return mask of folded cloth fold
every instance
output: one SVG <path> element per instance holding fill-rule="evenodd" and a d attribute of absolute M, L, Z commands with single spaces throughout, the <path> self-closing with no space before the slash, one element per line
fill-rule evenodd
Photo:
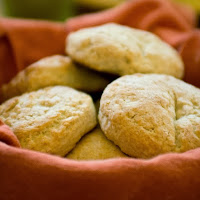
<path fill-rule="evenodd" d="M 8 126 L 6 125 L 0 120 L 0 142 L 3 142 L 9 145 L 16 147 L 20 147 L 20 144 L 16 136 Z"/>
<path fill-rule="evenodd" d="M 189 34 L 187 38 L 180 47 L 179 52 L 183 59 L 185 66 L 185 76 L 184 80 L 187 82 L 199 87 L 200 87 L 200 82 L 199 78 L 200 74 L 200 30 L 196 30 L 198 29 L 195 30 Z"/>
<path fill-rule="evenodd" d="M 26 67 L 32 63 L 44 57 L 56 54 L 64 54 L 64 42 L 67 34 L 65 26 L 63 24 L 44 21 L 12 19 L 0 18 L 0 84 L 7 82 L 18 72 Z"/>
<path fill-rule="evenodd" d="M 167 154 L 148 160 L 132 159 L 134 158 L 124 159 L 113 159 L 102 161 L 79 162 L 27 150 L 23 150 L 18 148 L 14 148 L 0 142 L 0 188 L 1 200 L 22 199 L 27 199 L 31 200 L 40 199 L 44 200 L 85 199 L 93 199 L 97 200 L 104 199 L 114 199 L 121 200 L 128 199 L 147 200 L 151 199 L 158 200 L 176 200 L 181 199 L 200 200 L 200 192 L 199 188 L 200 182 L 200 148 L 180 154 Z"/>
<path fill-rule="evenodd" d="M 110 22 L 114 22 L 132 27 L 149 31 L 159 35 L 162 39 L 168 42 L 172 45 L 176 47 L 182 40 L 183 35 L 193 30 L 195 26 L 196 22 L 196 16 L 194 12 L 187 7 L 182 6 L 174 4 L 167 0 L 132 0 L 125 3 L 120 6 L 102 12 L 75 17 L 67 21 L 67 26 L 69 31 L 74 31 L 82 28 L 94 26 Z M 178 34 L 181 38 L 176 37 L 176 40 L 170 38 Z M 165 33 L 166 29 L 172 33 L 169 35 Z M 165 29 L 162 31 L 160 30 Z"/>

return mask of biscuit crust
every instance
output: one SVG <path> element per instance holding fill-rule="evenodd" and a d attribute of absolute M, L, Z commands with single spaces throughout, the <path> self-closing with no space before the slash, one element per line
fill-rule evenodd
<path fill-rule="evenodd" d="M 4 84 L 0 90 L 1 102 L 8 99 L 22 94 L 26 92 L 36 91 L 36 90 L 50 86 L 60 85 L 67 86 L 84 91 L 90 92 L 101 91 L 105 88 L 109 81 L 97 73 L 89 69 L 78 66 L 72 62 L 71 58 L 66 56 L 56 55 L 54 56 L 46 57 L 36 62 L 29 66 L 25 69 L 17 74 L 8 84 Z"/>
<path fill-rule="evenodd" d="M 129 157 L 122 153 L 121 150 L 115 144 L 106 138 L 100 127 L 98 127 L 83 137 L 81 140 L 75 147 L 67 156 L 67 158 L 71 159 L 80 160 L 97 160 L 113 158 L 122 157 Z"/>
<path fill-rule="evenodd" d="M 84 134 L 88 132 L 96 126 L 96 111 L 92 100 L 90 96 L 86 94 L 64 86 L 56 86 L 42 89 L 35 92 L 26 93 L 21 96 L 13 98 L 7 101 L 0 106 L 0 119 L 11 128 L 19 140 L 22 147 L 23 148 L 44 152 L 57 155 L 64 156 L 71 150 Z"/>
<path fill-rule="evenodd" d="M 67 39 L 66 51 L 72 58 L 74 60 L 86 66 L 96 70 L 110 73 L 120 75 L 120 76 L 129 74 L 140 73 L 154 73 L 171 75 L 177 78 L 182 78 L 184 73 L 184 66 L 182 61 L 175 49 L 174 49 L 155 35 L 149 32 L 143 31 L 120 25 L 114 24 L 107 24 L 101 26 L 83 29 L 70 34 Z"/>
<path fill-rule="evenodd" d="M 136 74 L 122 77 L 111 83 L 104 91 L 100 103 L 99 120 L 102 130 L 108 138 L 120 147 L 122 151 L 131 156 L 141 158 L 149 158 L 161 154 L 169 152 L 184 152 L 188 150 L 200 147 L 200 90 L 197 88 L 171 76 L 154 74 L 144 75 L 146 74 Z"/>

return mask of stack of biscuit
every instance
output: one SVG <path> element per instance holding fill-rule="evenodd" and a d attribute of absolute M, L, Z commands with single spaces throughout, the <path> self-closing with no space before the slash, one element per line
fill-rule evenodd
<path fill-rule="evenodd" d="M 184 75 L 184 65 L 178 54 L 173 48 L 151 33 L 116 24 L 106 24 L 97 27 L 87 28 L 71 33 L 66 39 L 66 52 L 68 56 L 58 55 L 44 58 L 29 66 L 14 77 L 11 81 L 0 88 L 0 119 L 11 128 L 18 138 L 22 148 L 33 150 L 78 160 L 95 160 L 121 157 L 148 158 L 170 152 L 181 152 L 200 147 L 200 93 L 199 89 L 180 80 Z"/>

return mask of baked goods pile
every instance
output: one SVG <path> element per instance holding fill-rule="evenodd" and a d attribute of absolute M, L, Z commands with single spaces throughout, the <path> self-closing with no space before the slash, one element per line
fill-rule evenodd
<path fill-rule="evenodd" d="M 78 160 L 94 160 L 121 157 L 150 158 L 157 155 L 169 152 L 181 152 L 200 147 L 200 93 L 199 89 L 180 80 L 184 75 L 184 65 L 178 54 L 173 48 L 151 33 L 115 24 L 107 24 L 97 27 L 83 29 L 70 34 L 66 41 L 66 52 L 68 56 L 57 55 L 43 59 L 31 65 L 21 72 L 8 83 L 2 86 L 0 90 L 0 99 L 2 103 L 0 107 L 0 120 L 9 125 L 19 140 L 22 148 L 48 153 Z M 92 96 L 97 99 L 99 92 L 103 92 L 100 97 L 100 107 L 98 111 L 98 100 L 96 108 Z M 113 78 L 117 79 L 111 82 Z M 118 77 L 110 76 L 110 74 Z"/>

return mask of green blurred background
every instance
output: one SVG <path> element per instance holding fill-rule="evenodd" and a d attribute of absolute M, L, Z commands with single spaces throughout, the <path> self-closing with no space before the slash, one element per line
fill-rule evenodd
<path fill-rule="evenodd" d="M 63 21 L 70 17 L 80 14 L 90 12 L 94 12 L 96 11 L 113 7 L 128 0 L 0 0 L 0 16 L 4 16 L 24 18 L 49 19 L 47 20 Z M 191 6 L 195 9 L 197 13 L 200 13 L 200 0 L 171 0 L 177 2 L 184 3 Z"/>
<path fill-rule="evenodd" d="M 25 18 L 26 18 L 47 19 L 52 20 L 62 21 L 69 17 L 73 16 L 76 14 L 76 10 L 74 0 L 0 0 L 0 5 L 1 9 L 0 9 L 2 17 L 3 16 L 7 16 Z"/>

